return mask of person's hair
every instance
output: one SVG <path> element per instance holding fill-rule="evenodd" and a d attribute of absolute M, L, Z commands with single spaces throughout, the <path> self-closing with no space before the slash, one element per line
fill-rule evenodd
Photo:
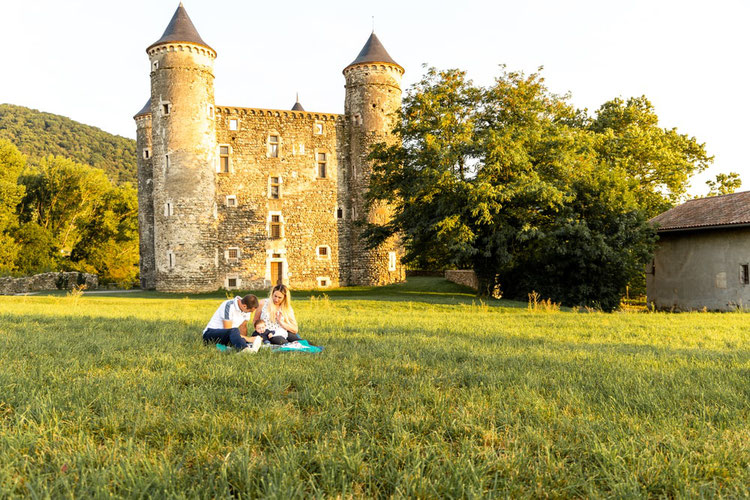
<path fill-rule="evenodd" d="M 268 300 L 268 317 L 275 321 L 277 311 L 281 310 L 282 314 L 287 320 L 293 317 L 293 311 L 291 305 L 291 293 L 287 286 L 282 284 L 278 284 L 272 288 Z M 278 307 L 274 304 L 273 295 L 277 291 L 283 294 L 284 298 Z"/>
<path fill-rule="evenodd" d="M 265 324 L 265 322 L 262 318 L 258 318 L 260 319 L 255 320 L 253 324 L 253 327 L 256 328 L 258 324 L 262 323 Z"/>
<path fill-rule="evenodd" d="M 259 304 L 258 300 L 256 296 L 252 294 L 247 294 L 249 295 L 244 296 L 241 300 L 242 303 L 251 310 L 256 309 L 257 309 Z"/>

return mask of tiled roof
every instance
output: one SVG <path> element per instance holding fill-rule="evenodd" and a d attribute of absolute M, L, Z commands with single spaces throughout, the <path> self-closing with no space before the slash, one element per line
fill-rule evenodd
<path fill-rule="evenodd" d="M 663 213 L 651 219 L 650 222 L 655 225 L 659 231 L 669 231 L 695 229 L 704 229 L 728 226 L 750 225 L 750 191 L 690 200 Z"/>
<path fill-rule="evenodd" d="M 213 51 L 213 49 L 203 41 L 189 17 L 181 2 L 180 3 L 165 31 L 160 39 L 149 46 L 146 51 L 157 45 L 168 42 L 184 42 L 196 44 L 206 47 Z"/>
<path fill-rule="evenodd" d="M 151 110 L 150 111 L 151 103 L 151 98 L 149 98 L 146 103 L 140 111 L 133 116 L 135 117 L 140 116 L 146 114 L 150 114 Z"/>
<path fill-rule="evenodd" d="M 374 32 L 373 32 L 368 39 L 364 46 L 355 60 L 346 67 L 364 63 L 386 63 L 395 65 L 401 67 L 401 66 L 392 59 Z"/>

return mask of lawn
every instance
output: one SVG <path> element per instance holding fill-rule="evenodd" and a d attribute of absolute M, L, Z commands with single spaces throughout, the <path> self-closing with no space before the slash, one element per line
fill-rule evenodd
<path fill-rule="evenodd" d="M 529 311 L 523 303 L 503 301 L 479 302 L 466 290 L 436 278 L 418 278 L 398 286 L 294 293 L 294 305 L 304 338 L 326 347 L 320 355 L 261 353 L 252 356 L 223 354 L 200 343 L 200 331 L 225 295 L 175 296 L 153 293 L 0 297 L 0 497 L 139 497 L 513 497 L 737 497 L 750 496 L 750 316 L 745 313 L 602 313 Z"/>

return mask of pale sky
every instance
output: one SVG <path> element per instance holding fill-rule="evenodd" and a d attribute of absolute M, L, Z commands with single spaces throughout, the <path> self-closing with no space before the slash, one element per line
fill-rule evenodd
<path fill-rule="evenodd" d="M 477 83 L 488 84 L 499 73 L 498 64 L 529 73 L 543 65 L 548 88 L 557 93 L 571 92 L 573 104 L 592 112 L 610 98 L 645 95 L 654 103 L 661 125 L 696 137 L 716 159 L 712 168 L 693 180 L 692 193 L 706 193 L 705 180 L 721 172 L 739 171 L 745 184 L 741 190 L 750 190 L 750 164 L 745 151 L 750 130 L 750 103 L 747 98 L 750 4 L 747 0 L 624 0 L 620 2 L 601 0 L 464 1 L 380 0 L 368 2 L 322 0 L 292 1 L 184 0 L 184 6 L 203 39 L 218 52 L 215 68 L 217 105 L 290 109 L 298 91 L 305 110 L 342 113 L 344 104 L 343 68 L 355 58 L 372 30 L 373 17 L 377 35 L 395 61 L 405 67 L 404 90 L 423 75 L 422 63 L 439 68 L 461 68 Z M 0 0 L 0 39 L 3 49 L 0 101 L 62 115 L 125 137 L 135 138 L 134 115 L 149 97 L 149 61 L 144 49 L 160 37 L 180 2 L 173 0 L 130 0 L 122 3 L 103 0 Z"/>

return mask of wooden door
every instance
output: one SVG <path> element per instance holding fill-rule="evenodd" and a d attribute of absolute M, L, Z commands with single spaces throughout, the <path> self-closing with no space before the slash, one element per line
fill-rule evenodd
<path fill-rule="evenodd" d="M 283 281 L 283 262 L 271 262 L 271 280 L 273 285 L 281 284 Z"/>

